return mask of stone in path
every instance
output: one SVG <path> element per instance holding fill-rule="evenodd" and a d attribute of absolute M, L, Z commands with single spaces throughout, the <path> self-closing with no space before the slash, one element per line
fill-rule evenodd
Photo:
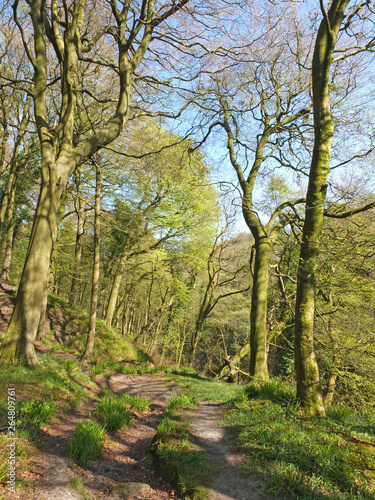
<path fill-rule="evenodd" d="M 112 488 L 111 492 L 111 496 L 104 500 L 115 500 L 128 499 L 134 497 L 132 496 L 147 491 L 151 489 L 149 485 L 144 483 L 129 482 L 125 483 L 121 483 Z"/>

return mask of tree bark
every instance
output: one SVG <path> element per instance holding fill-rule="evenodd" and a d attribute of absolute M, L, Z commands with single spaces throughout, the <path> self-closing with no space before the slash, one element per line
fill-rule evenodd
<path fill-rule="evenodd" d="M 122 274 L 124 270 L 126 264 L 128 253 L 128 246 L 129 245 L 125 244 L 120 260 L 117 267 L 115 276 L 113 284 L 111 291 L 107 309 L 105 319 L 106 324 L 110 327 L 112 326 L 113 317 L 115 312 L 118 297 L 121 283 L 122 279 Z"/>
<path fill-rule="evenodd" d="M 312 70 L 313 89 L 314 145 L 310 171 L 306 203 L 305 220 L 302 239 L 297 282 L 295 329 L 295 365 L 297 381 L 297 396 L 301 402 L 307 415 L 325 416 L 325 412 L 320 383 L 319 370 L 314 349 L 314 327 L 315 305 L 316 275 L 321 235 L 323 223 L 330 155 L 334 130 L 334 123 L 330 108 L 329 78 L 332 61 L 333 51 L 344 15 L 349 0 L 333 0 L 327 15 L 321 2 L 323 18 L 318 31 L 314 50 Z"/>
<path fill-rule="evenodd" d="M 218 377 L 220 379 L 224 378 L 233 372 L 233 368 L 237 366 L 237 365 L 241 360 L 250 350 L 250 344 L 246 343 L 233 357 L 227 356 L 226 360 L 224 364 L 221 368 Z"/>
<path fill-rule="evenodd" d="M 82 361 L 87 361 L 92 357 L 93 351 L 96 328 L 96 322 L 98 297 L 100 270 L 100 203 L 102 183 L 102 175 L 100 167 L 97 164 L 96 169 L 96 182 L 95 205 L 94 239 L 94 262 L 92 278 L 92 289 L 91 296 L 90 315 L 89 328 L 86 346 L 82 359 Z"/>
<path fill-rule="evenodd" d="M 267 363 L 267 327 L 266 323 L 267 317 L 268 290 L 269 278 L 269 263 L 272 245 L 268 238 L 264 236 L 255 242 L 255 261 L 253 283 L 251 304 L 250 325 L 250 376 L 262 381 L 267 381 L 269 377 Z"/>
<path fill-rule="evenodd" d="M 324 399 L 324 403 L 326 407 L 327 407 L 331 406 L 333 399 L 335 391 L 339 368 L 339 361 L 336 355 L 334 355 L 332 361 L 332 363 L 329 374 L 327 384 L 326 394 Z"/>
<path fill-rule="evenodd" d="M 6 238 L 5 251 L 2 269 L 1 274 L 1 279 L 9 281 L 10 268 L 11 262 L 13 241 L 14 227 L 14 217 L 15 195 L 16 190 L 15 185 L 16 181 L 16 177 L 15 175 L 12 188 L 10 192 L 10 196 L 8 201 L 7 212 L 7 229 Z"/>
<path fill-rule="evenodd" d="M 78 285 L 80 278 L 80 273 L 82 257 L 83 242 L 84 228 L 84 203 L 81 198 L 82 192 L 82 181 L 79 176 L 79 174 L 77 171 L 76 184 L 77 191 L 76 195 L 75 208 L 77 215 L 77 228 L 75 250 L 75 255 L 74 268 L 71 286 L 70 295 L 70 299 L 72 307 L 75 307 L 77 303 L 77 297 Z"/>
<path fill-rule="evenodd" d="M 16 303 L 9 326 L 0 350 L 0 361 L 7 362 L 24 357 L 29 365 L 38 365 L 34 347 L 34 342 L 41 317 L 44 292 L 48 284 L 50 259 L 53 243 L 56 239 L 58 211 L 65 184 L 53 171 L 43 167 L 42 172 L 42 184 L 25 263 L 17 294 Z"/>

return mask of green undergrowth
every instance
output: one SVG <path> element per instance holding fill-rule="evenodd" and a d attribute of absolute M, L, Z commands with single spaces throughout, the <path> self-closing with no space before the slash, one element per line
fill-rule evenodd
<path fill-rule="evenodd" d="M 78 423 L 75 429 L 73 437 L 69 443 L 68 450 L 69 455 L 75 459 L 81 465 L 86 465 L 90 460 L 100 459 L 106 436 L 106 431 L 105 427 L 92 420 L 85 420 Z"/>
<path fill-rule="evenodd" d="M 163 418 L 158 426 L 156 437 L 154 441 L 153 448 L 158 464 L 167 480 L 177 485 L 180 491 L 186 499 L 203 500 L 208 498 L 203 484 L 205 479 L 209 473 L 210 469 L 204 452 L 200 450 L 189 441 L 189 425 L 188 421 L 184 420 L 184 412 L 195 407 L 197 403 L 197 397 L 181 393 L 171 397 L 167 406 L 164 412 Z"/>
<path fill-rule="evenodd" d="M 212 402 L 224 403 L 240 394 L 242 390 L 241 386 L 234 384 L 229 384 L 226 382 L 215 380 L 202 376 L 187 369 L 188 370 L 174 371 L 166 374 L 169 380 L 183 388 L 185 393 L 195 396 L 197 399 Z"/>
<path fill-rule="evenodd" d="M 116 432 L 129 424 L 131 417 L 131 413 L 136 411 L 141 412 L 149 410 L 149 401 L 139 396 L 127 394 L 122 395 L 118 395 L 109 390 L 103 389 L 99 391 L 97 404 L 95 410 L 88 420 L 80 421 L 77 425 L 73 436 L 69 444 L 68 451 L 70 456 L 74 458 L 81 465 L 86 465 L 92 460 L 99 459 L 101 455 L 108 432 Z"/>
<path fill-rule="evenodd" d="M 114 432 L 129 424 L 131 417 L 131 412 L 137 411 L 140 412 L 148 411 L 150 408 L 150 404 L 148 400 L 137 395 L 125 394 L 120 396 L 115 394 L 109 390 L 101 390 L 99 393 L 99 399 L 96 406 L 95 415 L 101 419 L 105 428 L 110 432 Z"/>
<path fill-rule="evenodd" d="M 0 385 L 3 389 L 0 400 L 0 419 L 5 420 L 7 409 L 7 388 L 15 388 L 15 400 L 18 418 L 18 428 L 26 424 L 32 424 L 39 426 L 49 424 L 56 412 L 67 411 L 78 406 L 89 396 L 93 394 L 96 387 L 94 383 L 87 374 L 83 373 L 80 366 L 76 360 L 59 359 L 56 355 L 50 353 L 37 355 L 40 365 L 36 368 L 27 366 L 23 361 L 7 365 L 7 370 L 0 370 Z"/>
<path fill-rule="evenodd" d="M 248 457 L 246 468 L 249 472 L 260 474 L 268 485 L 268 491 L 277 498 L 342 500 L 356 498 L 362 500 L 375 499 L 375 421 L 373 416 L 365 414 L 358 415 L 346 407 L 335 407 L 327 409 L 327 418 L 308 419 L 304 418 L 294 397 L 295 391 L 293 385 L 278 380 L 264 384 L 251 383 L 244 388 L 242 394 L 231 403 L 226 424 L 233 426 L 240 444 L 247 449 Z"/>
<path fill-rule="evenodd" d="M 352 499 L 367 500 L 375 499 L 375 419 L 372 410 L 355 411 L 342 405 L 328 408 L 326 418 L 309 419 L 304 417 L 298 401 L 295 397 L 295 387 L 293 383 L 278 378 L 266 383 L 253 382 L 245 386 L 238 386 L 196 377 L 169 375 L 170 379 L 184 388 L 187 393 L 196 395 L 199 399 L 226 403 L 226 415 L 225 425 L 232 428 L 237 441 L 247 450 L 246 471 L 257 475 L 264 483 L 268 490 L 275 498 L 329 500 L 348 500 Z"/>
<path fill-rule="evenodd" d="M 1 486 L 5 487 L 9 478 L 8 476 L 9 470 L 9 450 L 8 446 L 10 442 L 15 444 L 14 452 L 17 462 L 15 485 L 17 489 L 22 483 L 20 479 L 20 474 L 26 467 L 28 456 L 31 456 L 33 451 L 27 445 L 27 441 L 24 437 L 19 437 L 14 441 L 10 441 L 8 435 L 2 432 L 0 435 L 0 491 L 1 493 Z M 0 498 L 3 498 L 0 493 Z"/>
<path fill-rule="evenodd" d="M 57 416 L 68 412 L 75 408 L 95 393 L 96 386 L 86 374 L 82 372 L 76 360 L 61 360 L 55 354 L 38 354 L 40 366 L 36 368 L 27 366 L 23 361 L 7 365 L 6 369 L 0 370 L 0 385 L 1 389 L 0 406 L 0 425 L 5 427 L 8 423 L 8 389 L 14 389 L 16 440 L 16 448 L 17 466 L 16 485 L 26 487 L 26 482 L 19 476 L 23 470 L 28 469 L 28 461 L 35 454 L 40 441 L 40 428 L 47 426 L 51 426 Z M 6 483 L 8 468 L 8 457 L 6 445 L 9 439 L 7 434 L 1 434 L 0 442 L 0 484 Z"/>
<path fill-rule="evenodd" d="M 49 297 L 49 309 L 52 310 L 51 315 L 56 314 L 56 320 L 59 325 L 59 341 L 57 341 L 57 334 L 54 330 L 53 335 L 47 335 L 46 344 L 57 350 L 65 351 L 80 357 L 84 351 L 86 343 L 89 323 L 89 315 L 85 312 L 70 308 L 64 300 L 54 297 Z M 97 320 L 96 325 L 96 332 L 93 354 L 94 364 L 100 361 L 110 363 L 142 363 L 142 357 L 143 353 L 139 352 L 121 333 L 114 329 L 109 328 L 103 320 Z"/>

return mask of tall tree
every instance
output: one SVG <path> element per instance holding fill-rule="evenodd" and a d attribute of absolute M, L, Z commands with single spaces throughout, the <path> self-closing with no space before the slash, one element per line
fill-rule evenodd
<path fill-rule="evenodd" d="M 128 114 L 130 94 L 134 79 L 134 73 L 141 63 L 156 28 L 183 7 L 189 0 L 182 0 L 171 4 L 162 2 L 157 8 L 154 0 L 146 0 L 141 3 L 129 1 L 92 2 L 88 0 L 76 0 L 69 4 L 66 0 L 33 0 L 24 4 L 21 0 L 16 0 L 13 7 L 15 20 L 21 35 L 27 57 L 34 70 L 33 86 L 30 90 L 33 98 L 36 125 L 40 142 L 42 183 L 27 255 L 10 324 L 0 350 L 0 360 L 7 362 L 23 356 L 30 365 L 38 364 L 33 345 L 43 308 L 43 297 L 47 286 L 51 253 L 57 230 L 57 214 L 68 180 L 76 168 L 118 137 L 124 126 Z M 111 71 L 118 75 L 118 96 L 113 113 L 105 124 L 84 136 L 76 136 L 77 116 L 77 102 L 82 93 L 90 94 L 90 85 L 84 86 L 85 79 L 80 76 L 82 59 L 92 68 L 97 79 L 101 67 L 105 67 L 104 77 L 111 81 Z M 61 92 L 54 85 L 54 81 L 59 83 Z M 28 15 L 31 20 L 31 26 L 27 24 Z M 50 93 L 51 84 L 56 94 Z M 113 61 L 117 53 L 117 64 Z"/>
<path fill-rule="evenodd" d="M 100 266 L 100 218 L 101 206 L 102 174 L 101 167 L 98 162 L 95 162 L 96 174 L 95 207 L 94 205 L 94 252 L 91 294 L 90 313 L 89 328 L 87 336 L 87 341 L 84 353 L 81 359 L 86 362 L 92 357 L 93 352 L 96 327 L 97 308 L 99 288 Z"/>
<path fill-rule="evenodd" d="M 319 370 L 314 349 L 314 329 L 316 278 L 320 241 L 323 223 L 331 149 L 334 131 L 334 122 L 331 111 L 330 86 L 330 73 L 334 49 L 349 0 L 333 0 L 327 13 L 323 1 L 320 2 L 322 18 L 316 38 L 312 67 L 313 106 L 314 126 L 314 145 L 309 176 L 307 195 L 304 227 L 303 231 L 297 281 L 295 329 L 295 363 L 297 382 L 297 397 L 302 401 L 306 414 L 324 416 L 325 412 L 320 384 Z"/>

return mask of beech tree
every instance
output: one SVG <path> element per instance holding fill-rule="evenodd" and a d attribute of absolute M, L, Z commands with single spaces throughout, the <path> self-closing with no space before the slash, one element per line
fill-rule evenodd
<path fill-rule="evenodd" d="M 306 414 L 324 416 L 325 412 L 321 390 L 318 364 L 316 358 L 314 347 L 314 330 L 316 279 L 320 241 L 323 223 L 327 190 L 327 180 L 330 169 L 329 164 L 334 131 L 334 121 L 331 110 L 330 87 L 330 74 L 335 46 L 348 4 L 350 0 L 333 0 L 327 12 L 322 1 L 320 3 L 323 18 L 320 24 L 316 39 L 312 65 L 313 111 L 314 121 L 314 146 L 310 169 L 306 204 L 305 219 L 302 238 L 297 281 L 295 329 L 295 363 L 297 383 L 297 397 L 302 401 Z"/>
<path fill-rule="evenodd" d="M 290 54 L 284 57 L 283 50 L 275 48 L 270 35 L 266 39 L 270 43 L 267 53 L 261 53 L 254 48 L 254 58 L 259 58 L 259 62 L 251 69 L 247 68 L 237 73 L 241 82 L 240 89 L 232 74 L 215 78 L 211 89 L 207 90 L 201 105 L 206 110 L 210 101 L 214 114 L 206 138 L 213 129 L 219 127 L 223 130 L 230 164 L 236 174 L 243 217 L 254 238 L 254 262 L 250 323 L 250 375 L 261 380 L 268 380 L 267 355 L 267 326 L 266 322 L 268 301 L 269 265 L 272 249 L 282 228 L 291 223 L 297 215 L 296 206 L 304 202 L 304 197 L 285 198 L 271 210 L 266 223 L 256 196 L 261 176 L 267 175 L 267 168 L 293 165 L 294 158 L 286 159 L 289 141 L 296 140 L 309 125 L 310 101 L 308 90 L 308 81 L 304 73 L 294 73 L 294 57 Z"/>
<path fill-rule="evenodd" d="M 136 70 L 140 65 L 151 40 L 154 30 L 186 4 L 188 0 L 157 4 L 154 0 L 145 0 L 141 3 L 134 1 L 102 1 L 76 0 L 71 3 L 61 0 L 34 0 L 27 2 L 16 0 L 13 7 L 14 19 L 21 35 L 26 55 L 35 73 L 29 91 L 33 98 L 36 126 L 40 142 L 41 154 L 40 170 L 42 175 L 41 188 L 27 255 L 19 287 L 13 315 L 0 350 L 0 360 L 7 362 L 23 356 L 30 365 L 38 364 L 33 345 L 43 308 L 43 298 L 47 285 L 51 253 L 57 230 L 57 214 L 68 180 L 76 168 L 93 156 L 96 152 L 116 139 L 123 129 L 128 114 L 130 95 Z M 83 94 L 90 95 L 90 79 L 86 82 L 79 76 L 83 64 L 89 65 L 92 72 L 91 81 L 106 77 L 109 84 L 114 82 L 113 74 L 118 77 L 118 94 L 107 122 L 94 130 L 89 129 L 85 136 L 75 137 L 78 101 Z"/>

